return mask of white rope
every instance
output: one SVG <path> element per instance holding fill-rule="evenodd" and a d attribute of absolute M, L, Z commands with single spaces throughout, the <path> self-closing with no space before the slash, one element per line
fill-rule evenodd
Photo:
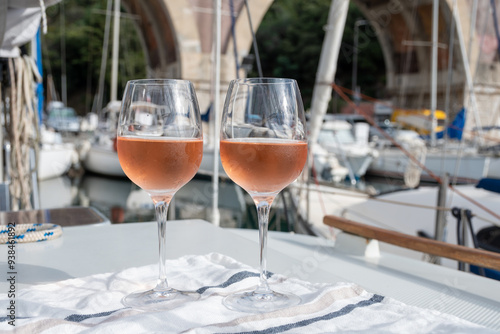
<path fill-rule="evenodd" d="M 39 223 L 35 224 L 21 224 L 13 226 L 0 225 L 0 244 L 24 243 L 33 242 L 38 242 L 55 239 L 62 235 L 62 230 L 61 226 L 54 224 L 44 224 Z"/>
<path fill-rule="evenodd" d="M 412 188 L 416 188 L 420 183 L 420 179 L 422 171 L 420 165 L 424 165 L 425 165 L 426 156 L 427 150 L 426 145 L 420 142 L 410 143 L 409 152 L 421 163 L 417 165 L 417 163 L 411 159 L 409 159 L 408 164 L 405 169 L 404 174 L 404 182 L 407 187 Z"/>
<path fill-rule="evenodd" d="M 33 63 L 28 57 L 9 59 L 9 74 L 11 79 L 9 111 L 8 117 L 6 117 L 6 126 L 8 137 L 11 147 L 11 156 L 10 161 L 11 165 L 9 169 L 11 181 L 9 186 L 11 197 L 11 209 L 15 211 L 22 209 L 31 209 L 32 207 L 30 196 L 32 192 L 31 175 L 30 152 L 33 148 L 37 154 L 38 147 L 37 142 L 39 138 L 38 129 L 38 119 L 34 107 L 35 100 L 33 82 L 34 84 L 33 76 L 37 80 L 41 79 L 38 72 L 34 70 Z"/>
<path fill-rule="evenodd" d="M 44 0 L 39 0 L 42 16 L 42 30 L 43 34 L 46 34 L 47 32 L 47 24 L 46 9 L 45 5 Z"/>

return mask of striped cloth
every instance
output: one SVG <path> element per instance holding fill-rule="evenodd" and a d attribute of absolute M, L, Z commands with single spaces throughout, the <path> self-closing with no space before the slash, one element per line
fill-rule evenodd
<path fill-rule="evenodd" d="M 314 284 L 278 275 L 271 275 L 270 284 L 279 283 L 278 287 L 283 291 L 292 291 L 302 298 L 302 303 L 290 308 L 268 313 L 256 314 L 242 313 L 229 310 L 222 305 L 222 299 L 230 293 L 255 286 L 259 280 L 257 270 L 223 255 L 214 253 L 202 256 L 187 256 L 167 262 L 169 285 L 186 290 L 196 290 L 202 295 L 199 300 L 186 303 L 170 311 L 146 312 L 123 307 L 120 301 L 127 293 L 148 288 L 155 284 L 151 279 L 157 275 L 157 265 L 128 269 L 121 272 L 96 275 L 27 288 L 18 292 L 16 298 L 16 314 L 15 327 L 9 326 L 9 318 L 3 315 L 10 302 L 6 294 L 0 295 L 0 309 L 4 310 L 0 316 L 0 330 L 14 330 L 19 333 L 236 333 L 329 333 L 333 332 L 356 333 L 494 333 L 487 329 L 455 317 L 434 311 L 409 306 L 387 297 L 371 293 L 352 283 Z"/>

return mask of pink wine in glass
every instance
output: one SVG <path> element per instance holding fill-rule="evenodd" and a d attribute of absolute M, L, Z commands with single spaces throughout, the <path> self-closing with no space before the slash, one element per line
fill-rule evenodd
<path fill-rule="evenodd" d="M 193 84 L 186 80 L 164 79 L 140 79 L 128 81 L 124 92 L 117 129 L 117 152 L 122 169 L 131 180 L 149 194 L 154 205 L 158 229 L 159 270 L 157 284 L 152 288 L 127 294 L 121 301 L 125 306 L 149 311 L 170 310 L 182 304 L 199 299 L 201 295 L 195 291 L 179 290 L 168 285 L 166 264 L 167 256 L 166 248 L 167 238 L 166 227 L 169 204 L 177 191 L 194 177 L 201 163 L 203 152 L 203 135 L 200 112 Z"/>
<path fill-rule="evenodd" d="M 248 192 L 256 193 L 275 193 L 280 191 L 297 178 L 303 170 L 307 157 L 307 143 L 302 141 L 290 140 L 276 140 L 257 138 L 241 138 L 239 139 L 228 139 L 220 141 L 220 153 L 221 159 L 224 169 L 230 178 Z"/>
<path fill-rule="evenodd" d="M 290 292 L 272 290 L 267 281 L 267 236 L 270 208 L 277 195 L 300 175 L 306 163 L 308 152 L 305 113 L 297 82 L 293 79 L 279 78 L 265 78 L 259 77 L 232 80 L 229 85 L 221 119 L 220 155 L 223 168 L 229 177 L 249 193 L 255 204 L 257 211 L 259 231 L 259 247 L 260 279 L 257 287 L 228 295 L 223 300 L 223 304 L 230 309 L 243 312 L 258 313 L 270 312 L 299 304 L 302 301 L 300 297 Z"/>
<path fill-rule="evenodd" d="M 199 139 L 171 139 L 167 138 L 155 139 L 136 137 L 118 137 L 117 148 L 119 158 L 122 168 L 127 176 L 136 184 L 145 190 L 149 190 L 176 191 L 193 178 L 199 168 L 202 159 L 203 151 L 203 140 Z"/>

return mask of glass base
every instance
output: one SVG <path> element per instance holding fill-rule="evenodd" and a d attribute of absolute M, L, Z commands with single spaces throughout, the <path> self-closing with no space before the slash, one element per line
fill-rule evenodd
<path fill-rule="evenodd" d="M 159 311 L 173 309 L 187 302 L 194 301 L 200 298 L 200 294 L 196 292 L 184 291 L 179 291 L 174 289 L 160 290 L 151 289 L 146 291 L 131 293 L 122 299 L 122 305 L 136 309 L 152 311 Z"/>
<path fill-rule="evenodd" d="M 223 304 L 228 308 L 232 310 L 251 313 L 265 313 L 297 305 L 301 302 L 301 298 L 293 294 L 285 294 L 277 292 L 271 290 L 263 292 L 256 290 L 244 292 L 236 293 L 228 296 L 223 300 Z"/>

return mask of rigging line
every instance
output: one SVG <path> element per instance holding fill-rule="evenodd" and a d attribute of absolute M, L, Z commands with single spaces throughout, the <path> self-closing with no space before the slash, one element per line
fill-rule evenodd
<path fill-rule="evenodd" d="M 252 34 L 253 44 L 256 60 L 259 77 L 263 77 L 263 74 L 260 59 L 257 43 L 255 34 L 252 23 L 249 6 L 248 4 L 248 0 L 244 0 L 245 4 L 249 23 L 250 29 Z"/>
<path fill-rule="evenodd" d="M 476 133 L 475 131 L 466 131 L 455 126 L 451 125 L 450 124 L 450 128 L 460 130 L 464 133 L 462 134 L 467 134 L 472 137 L 477 137 L 481 136 L 483 139 L 487 139 L 491 141 L 499 142 L 500 144 L 500 139 L 496 138 L 498 137 L 489 136 L 486 134 L 481 135 Z M 377 99 L 366 95 L 361 93 L 355 93 L 357 94 L 364 100 L 376 103 L 380 103 L 380 104 L 385 106 L 403 109 L 405 109 L 399 106 L 395 106 L 382 100 Z M 338 89 L 339 89 L 346 93 L 350 95 L 354 95 L 354 93 L 351 89 L 337 85 Z"/>
<path fill-rule="evenodd" d="M 314 165 L 314 161 L 312 161 L 312 165 L 311 170 L 313 175 L 314 183 L 318 192 L 318 195 L 323 214 L 324 216 L 326 213 L 326 207 L 323 200 L 322 193 L 319 189 L 319 183 L 317 177 L 317 173 Z"/>
<path fill-rule="evenodd" d="M 411 51 L 415 50 L 413 46 L 408 46 L 406 49 L 406 57 L 401 59 L 401 68 L 404 69 L 401 73 L 409 73 L 410 68 L 413 55 Z M 412 6 L 412 11 L 410 17 L 412 23 L 411 28 L 407 30 L 407 34 L 408 40 L 414 39 L 415 35 L 415 28 L 416 10 L 416 6 Z M 403 81 L 400 86 L 398 99 L 400 104 L 402 105 L 406 104 L 405 93 L 407 87 L 406 83 L 408 80 L 406 76 L 402 76 Z"/>
<path fill-rule="evenodd" d="M 417 159 L 409 152 L 398 143 L 386 132 L 378 126 L 371 116 L 362 110 L 339 89 L 338 89 L 336 84 L 332 82 L 332 86 L 337 92 L 357 113 L 362 115 L 369 123 L 380 131 L 383 135 L 387 139 L 394 145 L 402 151 L 408 158 L 419 166 L 422 170 L 426 171 L 431 178 L 435 179 L 438 184 L 442 184 L 442 179 L 436 175 L 426 167 Z M 447 186 L 453 191 L 478 207 L 482 209 L 499 220 L 500 220 L 500 215 L 494 212 L 485 206 L 481 204 L 475 200 L 467 196 L 451 185 Z"/>
<path fill-rule="evenodd" d="M 489 223 L 498 227 L 500 227 L 500 224 L 497 222 L 487 218 L 473 214 L 474 217 L 478 219 L 480 219 L 484 221 Z"/>
<path fill-rule="evenodd" d="M 371 116 L 356 106 L 354 102 L 347 97 L 340 89 L 338 89 L 336 84 L 332 84 L 332 86 L 338 93 L 357 113 L 362 115 L 371 125 L 381 132 L 383 136 L 399 149 L 412 161 L 420 168 L 428 173 L 430 177 L 437 181 L 440 185 L 442 182 L 441 178 L 436 175 L 422 164 L 422 163 L 407 150 L 394 140 L 394 138 L 392 137 L 377 124 L 376 123 Z"/>
<path fill-rule="evenodd" d="M 448 52 L 448 78 L 446 86 L 445 99 L 445 106 L 444 110 L 446 115 L 444 127 L 447 128 L 449 121 L 448 117 L 450 110 L 450 102 L 451 88 L 453 76 L 453 67 L 454 45 L 454 40 L 455 26 L 454 15 L 456 3 L 456 0 L 453 0 L 452 11 L 450 26 L 450 36 Z M 445 139 L 447 136 L 447 131 L 444 131 L 443 136 Z"/>
<path fill-rule="evenodd" d="M 371 195 L 367 195 L 362 193 L 358 194 L 342 192 L 341 191 L 329 190 L 327 191 L 323 190 L 320 192 L 326 193 L 332 195 L 342 196 L 356 198 L 364 199 L 372 201 L 376 201 L 390 204 L 394 204 L 404 206 L 420 208 L 424 209 L 428 209 L 444 211 L 451 211 L 451 209 L 447 207 L 436 206 L 432 206 L 420 204 L 410 203 L 398 201 L 379 198 Z"/>
<path fill-rule="evenodd" d="M 497 56 L 500 56 L 500 32 L 498 24 L 498 20 L 496 8 L 495 0 L 490 0 L 490 2 L 492 10 L 493 21 L 495 33 L 497 40 Z"/>
<path fill-rule="evenodd" d="M 481 204 L 475 200 L 466 195 L 451 185 L 449 185 L 449 188 L 456 193 L 461 196 L 465 199 L 474 204 L 485 211 L 499 220 L 500 220 L 500 215 L 494 212 L 485 206 Z"/>
<path fill-rule="evenodd" d="M 326 190 L 322 189 L 320 193 L 326 193 L 330 195 L 343 196 L 347 197 L 365 199 L 371 201 L 375 201 L 384 203 L 424 209 L 435 210 L 450 212 L 452 209 L 448 207 L 439 206 L 435 206 L 420 204 L 410 203 L 393 200 L 379 198 L 374 196 L 368 196 L 364 194 L 358 194 L 348 193 L 332 190 Z M 493 225 L 500 226 L 500 224 L 497 222 L 482 216 L 473 213 L 473 216 L 484 221 L 492 224 Z M 319 192 L 319 183 L 317 186 Z M 343 210 L 347 210 L 350 208 L 346 208 Z"/>
<path fill-rule="evenodd" d="M 444 138 L 446 138 L 447 130 L 445 130 L 449 128 L 449 122 L 448 118 L 449 112 L 449 107 L 451 90 L 451 86 L 453 75 L 452 66 L 453 60 L 454 46 L 455 20 L 457 8 L 457 1 L 453 0 L 452 9 L 450 33 L 450 39 L 448 51 L 449 52 L 448 65 L 448 77 L 445 96 L 445 112 L 446 116 L 445 121 L 445 129 L 443 135 Z M 463 139 L 459 146 L 459 158 L 455 166 L 454 176 L 451 183 L 454 187 L 458 181 L 458 173 L 460 165 L 462 160 L 465 143 Z M 441 163 L 441 169 L 444 169 L 444 158 Z M 443 158 L 445 155 L 444 149 L 443 151 Z M 446 147 L 447 141 L 445 141 L 445 149 Z M 450 196 L 450 203 L 452 199 Z"/>
<path fill-rule="evenodd" d="M 480 71 L 478 70 L 479 68 L 482 57 L 483 52 L 483 48 L 479 47 L 479 52 L 475 65 L 475 70 L 473 80 L 473 82 L 476 82 Z M 481 33 L 481 38 L 479 44 L 479 46 L 485 45 L 484 44 L 484 40 L 486 35 L 486 31 L 489 23 L 490 16 L 486 16 L 486 18 L 484 21 Z M 492 140 L 488 136 L 483 133 L 485 132 L 480 132 L 483 136 L 484 139 Z M 493 117 L 490 122 L 490 124 L 494 119 Z M 493 140 L 497 142 L 497 139 Z"/>
<path fill-rule="evenodd" d="M 463 64 L 463 68 L 467 85 L 467 89 L 469 104 L 471 107 L 467 113 L 468 115 L 472 109 L 474 122 L 478 128 L 481 135 L 484 133 L 481 129 L 481 120 L 479 116 L 476 96 L 475 93 L 474 84 L 470 66 L 470 60 L 468 59 L 463 40 L 461 24 L 459 11 L 457 6 L 456 8 L 455 19 L 457 30 L 457 35 L 460 41 L 459 45 L 460 47 L 460 51 Z M 485 144 L 481 136 L 480 136 L 479 144 Z"/>
<path fill-rule="evenodd" d="M 66 54 L 66 18 L 64 1 L 60 1 L 60 27 L 61 31 L 60 36 L 60 48 L 61 56 L 60 54 L 61 64 L 61 99 L 65 106 L 67 106 L 67 80 L 66 61 L 67 63 Z"/>
<path fill-rule="evenodd" d="M 446 86 L 445 97 L 445 115 L 446 115 L 443 134 L 443 138 L 447 138 L 447 130 L 449 126 L 449 120 L 448 116 L 450 111 L 449 110 L 451 87 L 453 76 L 453 63 L 455 32 L 455 22 L 457 1 L 454 0 L 452 6 L 452 13 L 450 21 L 450 36 L 448 52 L 448 77 Z M 459 169 L 462 159 L 462 155 L 464 148 L 464 142 L 466 141 L 461 141 L 459 148 L 459 158 L 455 164 L 454 176 L 451 182 L 454 185 L 456 185 L 458 181 L 458 173 Z M 444 141 L 444 148 L 442 156 L 443 157 L 445 156 L 446 148 L 448 141 Z M 445 163 L 443 158 L 440 163 L 442 171 Z"/>
<path fill-rule="evenodd" d="M 478 0 L 473 0 L 471 15 L 469 35 L 468 46 L 468 50 L 467 55 L 468 59 L 471 59 L 472 44 L 474 36 L 476 29 L 476 24 L 478 8 Z"/>
<path fill-rule="evenodd" d="M 392 104 L 376 98 L 374 98 L 364 94 L 355 92 L 348 88 L 337 85 L 338 89 L 342 90 L 343 92 L 348 94 L 352 96 L 354 96 L 354 94 L 357 94 L 364 100 L 376 103 L 379 103 L 385 106 L 392 107 L 401 108 L 399 109 L 404 109 L 403 107 L 397 106 L 392 105 Z"/>
<path fill-rule="evenodd" d="M 104 89 L 104 85 L 106 66 L 108 52 L 109 36 L 110 24 L 111 16 L 108 14 L 111 12 L 112 4 L 112 0 L 107 0 L 107 7 L 106 11 L 107 13 L 105 22 L 105 26 L 103 42 L 103 48 L 102 46 L 103 51 L 101 57 L 100 75 L 99 76 L 98 88 L 96 108 L 98 110 L 93 110 L 93 112 L 100 112 L 102 108 Z"/>
<path fill-rule="evenodd" d="M 240 66 L 237 48 L 237 43 L 235 29 L 235 24 L 234 1 L 232 0 L 229 1 L 230 8 L 231 28 L 231 32 L 233 40 L 233 51 L 235 60 L 236 70 L 236 79 L 239 79 Z"/>

